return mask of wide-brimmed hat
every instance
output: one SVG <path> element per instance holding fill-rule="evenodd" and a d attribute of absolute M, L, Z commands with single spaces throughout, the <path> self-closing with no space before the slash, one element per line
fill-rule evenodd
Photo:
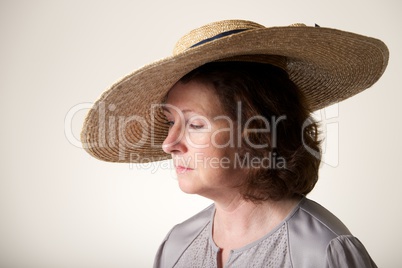
<path fill-rule="evenodd" d="M 96 102 L 86 117 L 81 135 L 82 146 L 93 156 L 104 161 L 142 163 L 168 159 L 170 156 L 163 152 L 161 145 L 167 134 L 168 128 L 159 106 L 172 86 L 187 73 L 206 63 L 225 60 L 238 60 L 264 62 L 275 65 L 287 71 L 290 78 L 304 94 L 310 107 L 314 111 L 348 98 L 373 85 L 380 77 L 387 66 L 389 53 L 385 44 L 380 40 L 340 30 L 315 26 L 311 27 L 300 24 L 282 27 L 266 27 L 253 22 L 241 20 L 227 20 L 209 24 L 196 29 L 183 36 L 176 44 L 173 55 L 143 67 L 126 76 L 106 90 Z"/>

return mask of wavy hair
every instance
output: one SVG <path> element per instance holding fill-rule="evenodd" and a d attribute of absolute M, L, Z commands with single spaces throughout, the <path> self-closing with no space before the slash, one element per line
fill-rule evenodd
<path fill-rule="evenodd" d="M 239 124 L 241 128 L 241 145 L 238 149 L 243 161 L 254 159 L 264 159 L 269 161 L 269 165 L 258 165 L 248 166 L 247 178 L 245 178 L 239 188 L 244 198 L 254 202 L 269 200 L 279 200 L 309 193 L 314 187 L 318 179 L 318 171 L 321 159 L 320 142 L 318 138 L 318 125 L 312 118 L 308 105 L 302 93 L 298 88 L 289 78 L 287 72 L 273 65 L 260 63 L 231 61 L 227 62 L 222 61 L 205 64 L 184 76 L 180 81 L 184 83 L 194 81 L 210 85 L 215 90 L 224 109 L 228 116 L 238 123 L 248 121 L 247 126 Z M 266 131 L 254 131 L 257 129 L 266 129 Z M 240 103 L 241 113 L 237 112 Z M 269 128 L 266 127 L 269 121 Z"/>

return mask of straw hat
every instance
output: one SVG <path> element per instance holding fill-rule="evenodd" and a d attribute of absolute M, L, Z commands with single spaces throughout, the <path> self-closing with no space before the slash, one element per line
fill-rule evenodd
<path fill-rule="evenodd" d="M 174 47 L 173 55 L 139 69 L 123 78 L 102 94 L 86 117 L 81 135 L 83 146 L 91 155 L 99 159 L 112 162 L 126 162 L 143 163 L 167 159 L 171 157 L 162 151 L 161 145 L 167 133 L 168 127 L 158 105 L 173 85 L 188 72 L 206 63 L 221 60 L 242 60 L 267 62 L 284 69 L 289 73 L 290 78 L 305 95 L 312 110 L 317 110 L 350 97 L 373 85 L 380 77 L 387 66 L 389 53 L 385 44 L 379 40 L 330 28 L 310 27 L 300 24 L 283 27 L 265 27 L 254 22 L 239 20 L 227 20 L 213 23 L 198 28 L 183 36 Z"/>

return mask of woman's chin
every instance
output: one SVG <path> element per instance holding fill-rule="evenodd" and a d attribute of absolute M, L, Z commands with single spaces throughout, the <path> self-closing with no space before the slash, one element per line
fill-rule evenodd
<path fill-rule="evenodd" d="M 184 183 L 180 182 L 181 180 L 179 179 L 179 187 L 181 190 L 183 192 L 187 194 L 194 194 L 197 192 L 195 192 L 193 187 L 187 183 Z"/>
<path fill-rule="evenodd" d="M 178 175 L 178 181 L 179 187 L 181 190 L 183 192 L 187 194 L 196 194 L 198 193 L 197 188 L 191 180 L 191 179 L 188 178 L 183 176 Z"/>

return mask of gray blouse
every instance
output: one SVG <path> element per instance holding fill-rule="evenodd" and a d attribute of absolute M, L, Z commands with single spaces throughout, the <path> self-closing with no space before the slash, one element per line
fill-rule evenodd
<path fill-rule="evenodd" d="M 273 230 L 260 239 L 244 247 L 231 251 L 225 267 L 268 267 L 319 268 L 326 267 L 330 268 L 341 267 L 377 267 L 360 241 L 349 232 L 342 222 L 322 206 L 304 197 L 290 214 Z M 154 268 L 176 267 L 174 268 L 204 267 L 208 268 L 217 267 L 217 258 L 219 250 L 212 238 L 212 223 L 215 207 L 211 206 L 184 222 L 174 227 L 166 237 L 159 249 L 154 262 Z"/>

